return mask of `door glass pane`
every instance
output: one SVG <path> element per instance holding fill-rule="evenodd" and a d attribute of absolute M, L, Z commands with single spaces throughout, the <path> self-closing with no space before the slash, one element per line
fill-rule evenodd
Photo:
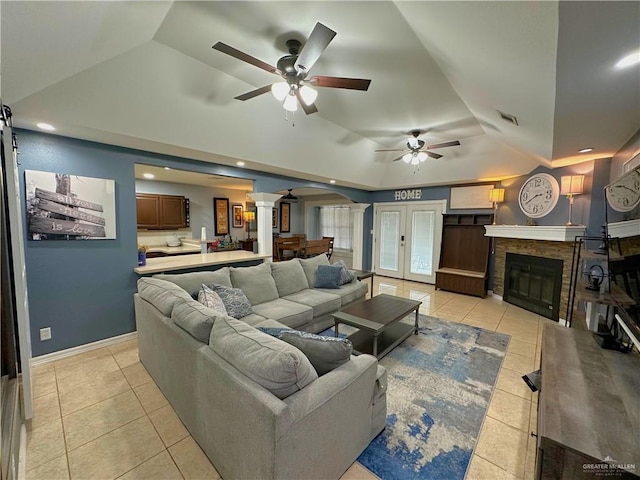
<path fill-rule="evenodd" d="M 381 212 L 380 255 L 379 262 L 380 268 L 394 271 L 398 271 L 399 267 L 400 212 Z"/>
<path fill-rule="evenodd" d="M 433 275 L 433 267 L 432 263 L 433 255 L 433 246 L 435 222 L 435 212 L 431 211 L 414 211 L 412 215 L 411 246 L 411 263 L 410 272 L 414 274 L 429 275 Z"/>

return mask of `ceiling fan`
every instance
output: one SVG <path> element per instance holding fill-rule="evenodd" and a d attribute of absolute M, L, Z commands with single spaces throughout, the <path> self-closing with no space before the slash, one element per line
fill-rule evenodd
<path fill-rule="evenodd" d="M 303 48 L 300 40 L 292 39 L 285 42 L 290 54 L 284 56 L 277 61 L 277 68 L 221 42 L 216 43 L 212 48 L 269 72 L 280 76 L 282 80 L 235 97 L 236 99 L 244 101 L 271 91 L 278 100 L 283 102 L 284 109 L 288 111 L 296 111 L 298 102 L 307 115 L 318 111 L 314 103 L 317 97 L 317 91 L 311 87 L 319 87 L 338 88 L 367 91 L 372 80 L 324 76 L 308 76 L 310 70 L 337 33 L 320 23 L 316 24 Z"/>
<path fill-rule="evenodd" d="M 420 130 L 410 131 L 411 135 L 408 139 L 406 149 L 383 149 L 375 150 L 375 152 L 391 152 L 396 151 L 405 152 L 404 154 L 394 159 L 393 161 L 403 160 L 407 164 L 417 165 L 425 161 L 429 157 L 436 159 L 440 159 L 443 155 L 428 150 L 460 145 L 460 142 L 456 140 L 437 144 L 426 145 L 424 141 L 418 138 L 422 132 Z"/>
<path fill-rule="evenodd" d="M 294 203 L 297 202 L 298 202 L 298 197 L 294 196 L 292 193 L 292 189 L 288 189 L 288 193 L 286 195 L 282 196 L 280 200 L 281 200 Z"/>

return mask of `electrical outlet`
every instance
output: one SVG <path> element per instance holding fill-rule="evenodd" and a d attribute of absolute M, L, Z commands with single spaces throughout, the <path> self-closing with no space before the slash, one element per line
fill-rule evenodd
<path fill-rule="evenodd" d="M 50 340 L 52 337 L 51 327 L 48 327 L 40 329 L 40 339 L 41 341 Z"/>

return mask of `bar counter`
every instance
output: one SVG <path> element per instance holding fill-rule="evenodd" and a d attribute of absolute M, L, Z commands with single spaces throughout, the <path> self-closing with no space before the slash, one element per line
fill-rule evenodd
<path fill-rule="evenodd" d="M 231 265 L 235 263 L 239 263 L 255 261 L 263 261 L 272 256 L 265 254 L 256 254 L 242 250 L 233 250 L 235 251 L 216 252 L 212 253 L 183 255 L 154 258 L 148 258 L 145 266 L 139 266 L 132 269 L 137 273 L 141 275 L 173 271 L 185 270 L 215 265 Z"/>

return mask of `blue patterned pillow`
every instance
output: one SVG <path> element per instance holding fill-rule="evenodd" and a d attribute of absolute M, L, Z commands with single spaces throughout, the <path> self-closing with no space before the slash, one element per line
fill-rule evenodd
<path fill-rule="evenodd" d="M 341 266 L 341 271 L 339 284 L 342 285 L 350 283 L 356 278 L 351 272 L 346 264 L 343 260 L 337 260 L 332 266 Z"/>
<path fill-rule="evenodd" d="M 319 265 L 317 269 L 316 276 L 315 288 L 321 288 L 336 289 L 340 288 L 340 279 L 342 268 L 338 266 L 324 265 Z"/>
<path fill-rule="evenodd" d="M 209 288 L 218 294 L 224 304 L 228 315 L 237 319 L 244 317 L 253 313 L 251 305 L 243 291 L 237 288 L 232 288 L 217 284 L 213 284 L 209 285 Z"/>
<path fill-rule="evenodd" d="M 292 329 L 287 327 L 256 327 L 263 332 L 275 337 L 279 337 L 280 333 L 284 331 L 296 331 Z"/>

